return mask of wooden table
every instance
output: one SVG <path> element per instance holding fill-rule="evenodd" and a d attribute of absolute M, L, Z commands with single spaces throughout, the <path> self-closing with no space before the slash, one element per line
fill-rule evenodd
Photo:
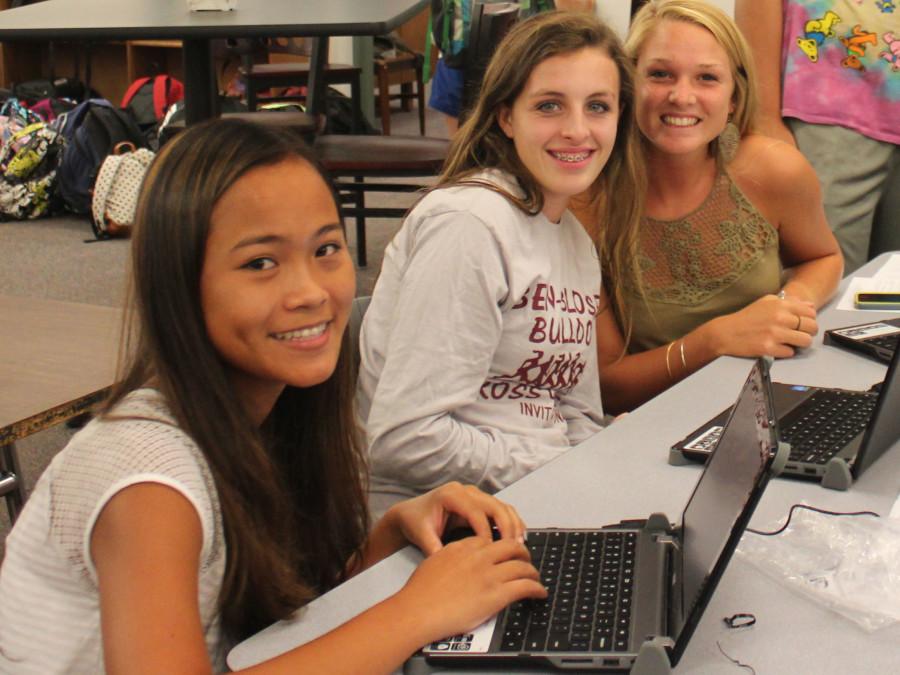
<path fill-rule="evenodd" d="M 11 521 L 15 519 L 24 502 L 24 492 L 14 442 L 83 413 L 102 398 L 114 380 L 120 333 L 122 310 L 115 308 L 34 298 L 0 295 L 0 494 L 6 494 Z"/>

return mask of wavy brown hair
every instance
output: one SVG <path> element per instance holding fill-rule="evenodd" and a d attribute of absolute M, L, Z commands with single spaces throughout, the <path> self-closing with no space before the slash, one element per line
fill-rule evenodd
<path fill-rule="evenodd" d="M 497 117 L 503 107 L 511 107 L 524 88 L 535 67 L 548 58 L 589 48 L 602 50 L 615 64 L 620 80 L 619 113 L 616 140 L 607 164 L 583 200 L 600 227 L 590 232 L 598 252 L 604 279 L 617 315 L 624 316 L 621 287 L 622 278 L 638 279 L 633 268 L 637 247 L 637 235 L 646 182 L 638 141 L 638 132 L 634 117 L 634 89 L 633 66 L 615 32 L 595 16 L 586 13 L 557 11 L 540 14 L 516 24 L 499 45 L 486 71 L 478 99 L 469 117 L 454 137 L 438 186 L 470 182 L 473 175 L 485 169 L 498 168 L 514 176 L 522 188 L 523 197 L 503 194 L 525 212 L 536 215 L 543 207 L 543 196 L 536 180 L 518 157 L 513 142 L 501 129 Z"/>
<path fill-rule="evenodd" d="M 301 140 L 289 132 L 272 130 L 236 120 L 215 120 L 191 127 L 170 142 L 155 160 L 145 180 L 138 206 L 132 244 L 132 270 L 123 375 L 101 410 L 107 416 L 128 392 L 149 384 L 160 391 L 179 426 L 194 440 L 206 458 L 217 488 L 227 546 L 226 571 L 219 599 L 222 628 L 229 640 L 239 640 L 280 619 L 344 578 L 346 562 L 360 550 L 368 527 L 364 463 L 353 410 L 355 385 L 348 337 L 345 333 L 335 373 L 324 383 L 310 388 L 286 388 L 261 428 L 254 426 L 229 384 L 227 365 L 209 340 L 201 302 L 200 279 L 212 211 L 223 194 L 250 170 L 299 156 L 324 175 Z"/>

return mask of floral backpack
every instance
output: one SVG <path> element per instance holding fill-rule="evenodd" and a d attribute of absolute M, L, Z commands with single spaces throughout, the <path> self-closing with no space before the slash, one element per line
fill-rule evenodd
<path fill-rule="evenodd" d="M 36 122 L 13 133 L 0 146 L 0 216 L 13 219 L 33 219 L 50 213 L 55 205 L 56 173 L 64 141 L 56 131 L 42 122 Z"/>
<path fill-rule="evenodd" d="M 32 124 L 43 121 L 41 117 L 36 113 L 23 105 L 15 98 L 10 98 L 4 102 L 0 110 L 0 143 L 4 143 L 14 134 L 26 127 Z"/>

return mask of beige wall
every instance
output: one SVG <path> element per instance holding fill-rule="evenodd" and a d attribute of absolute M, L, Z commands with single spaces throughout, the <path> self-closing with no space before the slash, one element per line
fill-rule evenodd
<path fill-rule="evenodd" d="M 596 0 L 597 12 L 599 16 L 616 30 L 623 39 L 627 33 L 630 14 L 631 0 Z M 734 0 L 707 0 L 711 4 L 715 5 L 726 11 L 729 15 L 733 16 L 734 4 Z"/>

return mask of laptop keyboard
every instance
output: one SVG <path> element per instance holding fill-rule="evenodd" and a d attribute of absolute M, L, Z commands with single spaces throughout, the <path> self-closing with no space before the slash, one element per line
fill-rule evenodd
<path fill-rule="evenodd" d="M 561 532 L 529 532 L 527 542 L 535 566 L 540 572 L 542 582 L 548 589 L 548 598 L 540 601 L 528 600 L 515 603 L 507 609 L 501 646 L 501 652 L 579 651 L 625 651 L 628 647 L 631 619 L 637 536 L 635 532 Z"/>
<path fill-rule="evenodd" d="M 866 428 L 877 400 L 877 395 L 866 392 L 824 390 L 816 392 L 785 419 L 781 431 L 781 439 L 791 444 L 790 461 L 818 464 L 825 464 Z"/>
<path fill-rule="evenodd" d="M 866 342 L 888 350 L 892 352 L 896 350 L 900 341 L 900 334 L 895 333 L 893 334 L 880 336 L 867 339 Z"/>

